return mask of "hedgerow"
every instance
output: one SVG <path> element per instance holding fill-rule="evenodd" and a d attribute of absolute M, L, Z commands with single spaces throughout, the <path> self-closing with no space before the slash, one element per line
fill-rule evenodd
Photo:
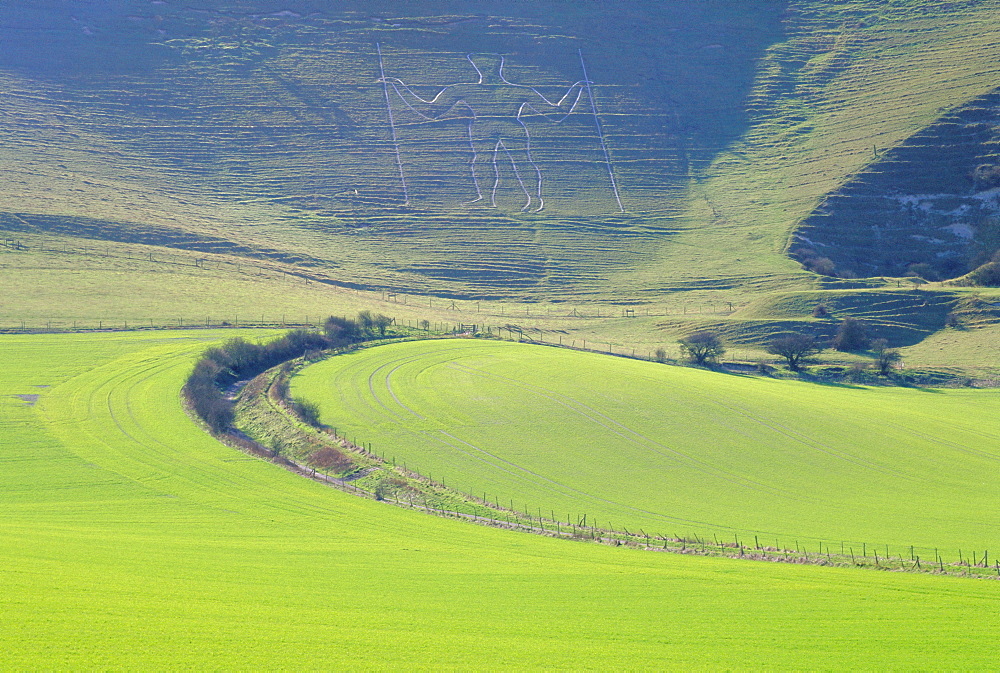
<path fill-rule="evenodd" d="M 238 381 L 247 380 L 287 360 L 334 348 L 342 348 L 386 334 L 385 329 L 392 319 L 382 315 L 376 316 L 377 321 L 366 313 L 358 320 L 332 316 L 325 322 L 323 332 L 300 329 L 291 330 L 277 340 L 264 344 L 256 344 L 239 337 L 228 340 L 221 346 L 208 349 L 196 364 L 183 389 L 185 397 L 194 411 L 209 427 L 213 433 L 220 434 L 230 430 L 234 417 L 234 403 L 226 394 L 226 389 Z M 304 420 L 314 425 L 318 423 L 318 409 L 303 400 L 295 409 Z"/>

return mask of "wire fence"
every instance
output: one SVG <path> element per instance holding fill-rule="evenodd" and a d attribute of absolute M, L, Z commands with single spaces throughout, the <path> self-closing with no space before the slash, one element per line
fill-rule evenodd
<path fill-rule="evenodd" d="M 991 557 L 989 550 L 945 549 L 916 545 L 878 544 L 862 541 L 830 541 L 814 537 L 785 539 L 757 532 L 722 527 L 710 532 L 682 530 L 688 526 L 679 520 L 669 525 L 674 531 L 648 531 L 641 527 L 616 526 L 610 521 L 598 521 L 591 512 L 557 514 L 553 508 L 534 507 L 497 494 L 479 493 L 446 485 L 443 477 L 434 478 L 379 448 L 363 437 L 326 426 L 318 430 L 328 440 L 353 453 L 365 456 L 369 466 L 359 473 L 337 476 L 322 469 L 273 453 L 270 458 L 303 475 L 357 495 L 436 515 L 496 527 L 553 537 L 656 551 L 788 563 L 860 568 L 994 579 L 1000 579 L 1000 559 Z M 358 477 L 369 477 L 379 470 L 384 477 L 403 477 L 402 487 L 377 496 L 378 473 L 364 488 L 353 481 Z M 253 445 L 254 452 L 265 457 L 271 452 L 263 445 Z M 295 413 L 284 398 L 281 412 L 291 418 Z M 299 366 L 306 366 L 313 359 L 304 359 Z M 377 343 L 360 345 L 365 349 Z"/>
<path fill-rule="evenodd" d="M 395 461 L 373 450 L 371 443 L 341 437 L 341 445 L 381 462 L 384 469 L 420 481 L 437 490 L 437 494 L 408 489 L 395 491 L 389 497 L 377 498 L 374 493 L 316 468 L 285 459 L 290 467 L 301 474 L 353 494 L 436 515 L 496 527 L 546 536 L 654 551 L 786 563 L 910 572 L 1000 580 L 1000 560 L 990 556 L 989 550 L 947 550 L 927 546 L 881 544 L 842 541 L 832 542 L 815 538 L 786 540 L 757 533 L 728 529 L 707 534 L 695 532 L 666 534 L 649 532 L 637 526 L 632 529 L 601 522 L 586 513 L 561 517 L 551 508 L 517 507 L 514 501 L 483 493 L 482 497 L 449 487 Z"/>
<path fill-rule="evenodd" d="M 0 334 L 30 334 L 209 329 L 321 329 L 327 316 L 319 315 L 266 314 L 252 315 L 234 314 L 230 316 L 194 316 L 166 318 L 69 319 L 65 318 L 4 321 L 0 318 Z M 512 325 L 465 324 L 422 319 L 393 319 L 395 326 L 408 330 L 410 335 L 441 336 L 473 336 L 583 351 L 643 360 L 676 363 L 681 358 L 674 345 L 666 345 L 670 350 L 670 357 L 660 358 L 656 350 L 665 347 L 647 343 L 631 345 L 565 334 L 560 331 Z M 747 350 L 731 349 L 720 366 L 739 371 L 752 371 L 762 366 L 777 366 L 782 359 Z"/>
<path fill-rule="evenodd" d="M 133 319 L 122 318 L 112 319 L 49 319 L 19 320 L 5 323 L 0 320 L 0 333 L 61 333 L 111 331 L 166 330 L 187 329 L 215 329 L 230 328 L 234 329 L 299 328 L 314 329 L 321 326 L 325 318 L 318 316 L 294 316 L 290 315 L 270 316 L 265 315 L 250 317 L 235 314 L 228 317 L 209 316 L 199 317 L 183 317 L 160 319 L 147 318 Z"/>

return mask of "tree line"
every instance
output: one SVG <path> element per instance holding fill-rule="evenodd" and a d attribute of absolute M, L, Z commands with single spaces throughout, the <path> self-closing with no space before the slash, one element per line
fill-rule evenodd
<path fill-rule="evenodd" d="M 331 316 L 324 322 L 322 331 L 292 329 L 280 338 L 265 344 L 256 344 L 239 337 L 228 340 L 220 346 L 206 350 L 188 378 L 183 390 L 184 395 L 194 411 L 208 426 L 213 433 L 222 434 L 231 428 L 234 418 L 234 404 L 225 391 L 238 381 L 250 379 L 287 360 L 319 353 L 325 350 L 349 347 L 358 343 L 385 336 L 394 319 L 384 315 L 363 311 L 355 318 Z M 300 415 L 314 424 L 318 423 L 318 410 L 308 402 L 298 402 Z"/>
<path fill-rule="evenodd" d="M 876 371 L 883 376 L 887 376 L 901 357 L 898 349 L 890 348 L 885 338 L 872 338 L 867 327 L 862 321 L 848 317 L 841 322 L 833 339 L 828 345 L 812 335 L 800 333 L 785 334 L 774 337 L 765 346 L 766 352 L 783 358 L 791 371 L 800 371 L 805 361 L 829 347 L 842 352 L 857 352 L 867 350 L 873 358 Z M 695 364 L 702 366 L 715 362 L 726 352 L 725 344 L 718 333 L 708 330 L 700 330 L 678 340 L 682 354 Z M 665 361 L 665 350 L 657 349 L 657 360 Z"/>

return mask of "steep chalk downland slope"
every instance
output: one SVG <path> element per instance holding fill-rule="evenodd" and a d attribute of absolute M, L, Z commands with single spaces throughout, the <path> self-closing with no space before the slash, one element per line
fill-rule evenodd
<path fill-rule="evenodd" d="M 662 264 L 639 275 L 636 281 L 650 288 L 691 288 L 710 281 L 720 284 L 742 277 L 763 287 L 804 285 L 808 281 L 799 273 L 800 265 L 783 255 L 795 230 L 825 198 L 875 161 L 873 146 L 882 156 L 937 120 L 942 113 L 995 90 L 1000 77 L 1000 4 L 994 0 L 946 3 L 909 2 L 793 3 L 786 18 L 787 38 L 770 49 L 760 63 L 756 87 L 748 102 L 754 122 L 746 135 L 722 154 L 692 189 L 691 231 L 673 238 L 662 249 Z"/>
<path fill-rule="evenodd" d="M 963 274 L 986 261 L 998 247 L 1000 228 L 1000 90 L 993 91 L 957 108 L 890 151 L 832 195 L 797 230 L 795 255 L 808 266 L 816 266 L 825 257 L 833 263 L 820 271 L 842 275 L 901 275 L 915 269 L 931 281 Z"/>
<path fill-rule="evenodd" d="M 133 1 L 113 6 L 88 4 L 70 17 L 58 1 L 0 7 L 6 46 L 0 54 L 4 124 L 0 125 L 0 211 L 16 214 L 21 227 L 43 232 L 65 217 L 108 223 L 90 235 L 145 242 L 167 228 L 164 245 L 203 236 L 277 259 L 299 259 L 342 280 L 442 295 L 577 299 L 654 299 L 673 291 L 745 293 L 809 287 L 811 277 L 784 254 L 792 231 L 824 198 L 873 161 L 872 148 L 894 148 L 952 108 L 995 89 L 1000 74 L 996 0 L 937 3 L 909 1 L 702 3 L 617 3 L 613 6 L 531 3 L 429 2 L 413 5 L 342 3 L 334 10 L 304 1 L 247 6 L 213 0 L 194 6 Z M 627 214 L 618 214 L 588 100 L 561 124 L 531 120 L 547 208 L 537 215 L 521 213 L 516 176 L 499 153 L 498 209 L 460 205 L 474 194 L 460 119 L 431 123 L 414 116 L 390 95 L 399 117 L 397 144 L 392 142 L 375 43 L 381 43 L 386 74 L 404 80 L 423 96 L 473 76 L 467 52 L 492 51 L 507 54 L 506 76 L 555 98 L 583 76 L 578 50 L 584 53 L 608 151 Z M 396 147 L 413 208 L 404 209 Z"/>

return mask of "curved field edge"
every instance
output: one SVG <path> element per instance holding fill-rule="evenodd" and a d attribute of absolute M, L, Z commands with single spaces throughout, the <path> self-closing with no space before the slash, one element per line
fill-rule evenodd
<path fill-rule="evenodd" d="M 375 451 L 451 487 L 520 510 L 577 522 L 586 514 L 589 522 L 668 536 L 760 536 L 761 543 L 787 549 L 798 543 L 860 549 L 889 544 L 892 555 L 909 554 L 911 544 L 924 559 L 937 557 L 936 546 L 946 561 L 998 547 L 986 506 L 1000 489 L 996 475 L 999 395 L 991 390 L 934 390 L 823 385 L 722 374 L 553 348 L 473 340 L 400 343 L 340 356 L 306 367 L 293 379 L 292 393 L 319 404 L 324 422 L 371 444 Z"/>
<path fill-rule="evenodd" d="M 34 408 L 7 396 L 0 398 L 5 515 L 0 521 L 2 645 L 7 666 L 224 667 L 451 666 L 584 667 L 741 666 L 971 666 L 991 663 L 1000 585 L 910 575 L 858 572 L 628 552 L 497 531 L 416 514 L 336 492 L 219 445 L 186 418 L 177 393 L 196 355 L 213 338 L 207 334 L 0 337 L 11 366 L 0 373 L 5 391 L 41 394 Z M 976 620 L 944 619 L 955 614 L 979 614 Z"/>
<path fill-rule="evenodd" d="M 891 557 L 888 547 L 862 544 L 855 550 L 854 545 L 799 544 L 799 540 L 771 540 L 730 531 L 728 536 L 690 534 L 669 536 L 649 534 L 640 528 L 614 528 L 605 520 L 599 528 L 595 517 L 559 517 L 553 509 L 547 514 L 524 505 L 520 510 L 512 498 L 505 502 L 484 492 L 481 497 L 452 488 L 406 468 L 406 464 L 371 451 L 371 443 L 354 444 L 347 434 L 338 434 L 337 428 L 321 424 L 309 413 L 307 422 L 301 409 L 304 404 L 319 411 L 311 401 L 294 399 L 288 395 L 289 379 L 304 367 L 345 351 L 333 351 L 307 358 L 294 358 L 258 375 L 243 386 L 236 398 L 234 429 L 214 436 L 228 445 L 276 463 L 299 474 L 350 493 L 433 514 L 500 528 L 578 541 L 586 541 L 655 551 L 778 562 L 941 574 L 994 579 L 994 568 L 990 566 L 988 553 L 959 554 L 958 560 L 946 563 L 936 548 L 930 557 L 927 549 L 911 546 L 906 558 L 901 551 Z M 388 342 L 374 342 L 361 347 L 372 348 Z M 1000 562 L 996 562 L 996 579 L 1000 579 Z"/>

